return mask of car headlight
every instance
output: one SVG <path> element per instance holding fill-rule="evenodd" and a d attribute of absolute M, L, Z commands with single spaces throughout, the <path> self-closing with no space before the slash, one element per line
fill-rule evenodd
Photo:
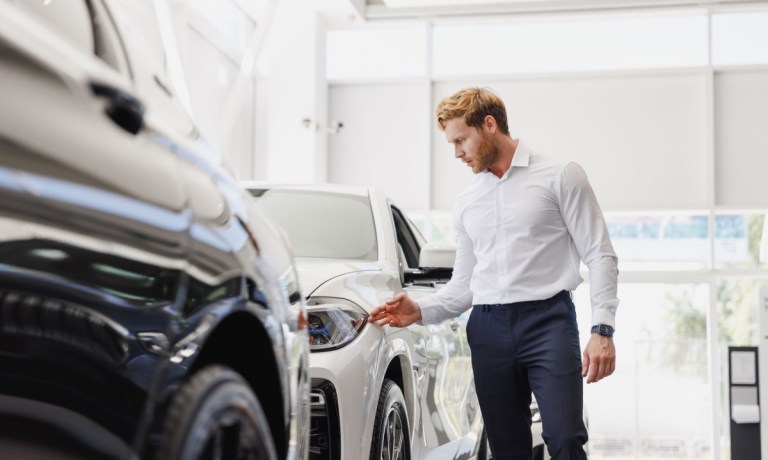
<path fill-rule="evenodd" d="M 336 298 L 318 297 L 307 300 L 307 311 L 308 329 L 310 344 L 310 351 L 314 352 L 334 350 L 345 346 L 358 336 L 367 323 L 368 313 L 359 306 L 347 300 Z"/>

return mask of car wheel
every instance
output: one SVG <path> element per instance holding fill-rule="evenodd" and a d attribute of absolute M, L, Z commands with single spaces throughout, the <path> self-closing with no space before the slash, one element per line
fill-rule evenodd
<path fill-rule="evenodd" d="M 404 398 L 401 390 L 392 380 L 384 379 L 378 403 L 371 448 L 370 460 L 410 460 L 410 451 L 409 428 Z"/>
<path fill-rule="evenodd" d="M 533 448 L 532 460 L 544 460 L 545 458 L 545 446 L 542 444 L 538 445 Z"/>
<path fill-rule="evenodd" d="M 481 437 L 479 450 L 478 453 L 477 460 L 492 460 L 492 457 L 490 447 L 485 429 L 483 429 Z"/>
<path fill-rule="evenodd" d="M 239 374 L 224 366 L 209 366 L 196 373 L 179 389 L 171 402 L 164 425 L 164 439 L 158 455 L 159 460 L 245 459 L 252 460 L 276 460 L 277 457 L 269 426 L 260 403 L 246 382 Z"/>

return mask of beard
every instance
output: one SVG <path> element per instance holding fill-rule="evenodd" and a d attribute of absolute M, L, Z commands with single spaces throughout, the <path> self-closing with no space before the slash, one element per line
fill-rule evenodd
<path fill-rule="evenodd" d="M 498 148 L 489 136 L 483 135 L 481 144 L 478 147 L 472 167 L 473 173 L 477 174 L 486 170 L 499 159 L 500 153 Z"/>

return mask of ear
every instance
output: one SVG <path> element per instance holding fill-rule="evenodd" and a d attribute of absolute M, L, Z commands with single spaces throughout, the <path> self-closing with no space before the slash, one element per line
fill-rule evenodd
<path fill-rule="evenodd" d="M 483 122 L 483 126 L 485 130 L 492 134 L 496 132 L 498 126 L 496 121 L 494 117 L 491 115 L 486 115 Z"/>

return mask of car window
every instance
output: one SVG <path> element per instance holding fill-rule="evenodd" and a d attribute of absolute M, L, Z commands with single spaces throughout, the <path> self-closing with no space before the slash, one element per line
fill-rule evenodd
<path fill-rule="evenodd" d="M 115 26 L 112 15 L 101 2 L 90 0 L 88 3 L 91 16 L 91 22 L 94 34 L 94 46 L 92 52 L 103 61 L 116 70 L 126 75 L 130 75 L 130 67 L 123 48 L 122 43 Z"/>
<path fill-rule="evenodd" d="M 42 1 L 14 0 L 14 3 L 36 17 L 53 31 L 65 40 L 81 49 L 84 53 L 93 54 L 94 48 L 93 28 L 91 22 L 91 16 L 86 0 L 54 1 Z"/>
<path fill-rule="evenodd" d="M 417 238 L 408 224 L 404 215 L 395 206 L 391 206 L 391 209 L 397 236 L 397 240 L 401 247 L 409 268 L 418 268 L 419 262 L 420 246 Z"/>
<path fill-rule="evenodd" d="M 36 18 L 47 28 L 70 44 L 81 50 L 84 54 L 98 57 L 118 71 L 127 71 L 127 64 L 111 19 L 109 14 L 100 2 L 84 0 L 52 1 L 44 1 L 14 0 L 14 3 Z"/>
<path fill-rule="evenodd" d="M 163 82 L 167 80 L 167 58 L 153 1 L 118 0 L 109 4 L 113 10 L 118 10 L 124 20 L 121 24 L 121 37 L 129 36 L 131 43 L 135 42 L 142 52 L 144 59 L 143 65 L 150 67 L 153 74 Z"/>
<path fill-rule="evenodd" d="M 372 211 L 368 197 L 326 192 L 271 189 L 266 191 L 252 191 L 253 196 L 260 196 L 258 201 L 268 216 L 284 229 L 288 236 L 292 246 L 294 255 L 301 257 L 376 260 L 378 256 L 376 234 Z"/>

